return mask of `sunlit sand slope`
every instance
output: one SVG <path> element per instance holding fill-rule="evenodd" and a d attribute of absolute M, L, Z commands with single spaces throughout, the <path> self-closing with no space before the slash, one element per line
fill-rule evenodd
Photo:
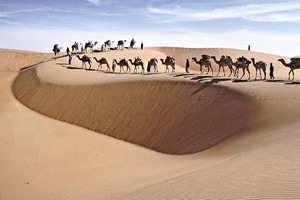
<path fill-rule="evenodd" d="M 160 152 L 174 154 L 184 154 L 198 152 L 212 146 L 237 133 L 241 133 L 252 126 L 259 106 L 253 99 L 239 92 L 220 86 L 215 86 L 210 83 L 195 83 L 179 81 L 166 81 L 128 82 L 98 85 L 66 86 L 43 83 L 36 75 L 35 68 L 20 73 L 13 86 L 16 98 L 26 106 L 44 115 L 120 139 L 134 143 Z"/>

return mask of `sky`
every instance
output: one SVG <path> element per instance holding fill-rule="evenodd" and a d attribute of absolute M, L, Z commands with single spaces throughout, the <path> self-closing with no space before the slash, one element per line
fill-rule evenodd
<path fill-rule="evenodd" d="M 226 1 L 220 0 L 211 0 L 207 1 L 197 0 L 103 0 L 53 0 L 49 1 L 35 0 L 0 0 L 0 48 L 4 48 L 46 52 L 51 52 L 54 44 L 58 43 L 63 49 L 77 42 L 84 43 L 90 40 L 99 42 L 98 49 L 107 40 L 117 41 L 126 40 L 125 46 L 129 46 L 129 41 L 134 38 L 138 47 L 142 41 L 145 47 L 150 46 L 168 46 L 202 48 L 224 48 L 247 49 L 248 45 L 252 45 L 250 50 L 285 56 L 295 56 L 300 55 L 300 0 L 263 0 L 230 0 Z"/>

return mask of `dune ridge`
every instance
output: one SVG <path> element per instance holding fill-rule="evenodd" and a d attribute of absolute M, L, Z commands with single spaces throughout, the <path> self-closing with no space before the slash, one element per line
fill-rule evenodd
<path fill-rule="evenodd" d="M 15 72 L 20 70 L 20 69 L 25 67 L 49 60 L 53 58 L 53 54 L 49 53 L 43 53 L 27 51 L 16 50 L 0 49 L 1 60 L 0 71 L 11 71 Z"/>
<path fill-rule="evenodd" d="M 198 152 L 211 147 L 237 133 L 242 133 L 254 125 L 256 116 L 259 112 L 259 104 L 250 97 L 244 94 L 222 86 L 217 86 L 210 83 L 194 83 L 183 81 L 158 81 L 126 82 L 107 84 L 74 86 L 58 85 L 42 82 L 38 77 L 35 68 L 21 71 L 13 85 L 14 96 L 26 106 L 44 115 L 101 133 L 164 153 L 175 154 L 186 154 Z"/>

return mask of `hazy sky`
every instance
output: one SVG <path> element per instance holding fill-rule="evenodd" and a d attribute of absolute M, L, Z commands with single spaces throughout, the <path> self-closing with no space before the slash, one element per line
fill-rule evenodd
<path fill-rule="evenodd" d="M 134 37 L 138 46 L 142 41 L 147 46 L 209 47 L 222 47 L 244 49 L 250 44 L 252 50 L 275 54 L 291 56 L 300 55 L 300 0 L 282 1 L 272 0 L 232 0 L 228 1 L 218 0 L 203 1 L 199 0 L 154 0 L 150 1 L 140 0 L 55 0 L 48 1 L 35 0 L 0 0 L 0 48 L 24 49 L 28 50 L 50 52 L 54 43 L 58 43 L 65 49 L 76 41 L 84 43 L 90 40 L 97 41 L 101 44 L 108 39 L 116 41 L 121 39 L 129 41 Z M 130 43 L 126 42 L 125 47 Z"/>

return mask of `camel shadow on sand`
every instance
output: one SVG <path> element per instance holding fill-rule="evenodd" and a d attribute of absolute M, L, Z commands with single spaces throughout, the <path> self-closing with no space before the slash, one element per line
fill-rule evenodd
<path fill-rule="evenodd" d="M 286 82 L 285 85 L 300 85 L 300 81 L 293 81 L 291 82 Z"/>

